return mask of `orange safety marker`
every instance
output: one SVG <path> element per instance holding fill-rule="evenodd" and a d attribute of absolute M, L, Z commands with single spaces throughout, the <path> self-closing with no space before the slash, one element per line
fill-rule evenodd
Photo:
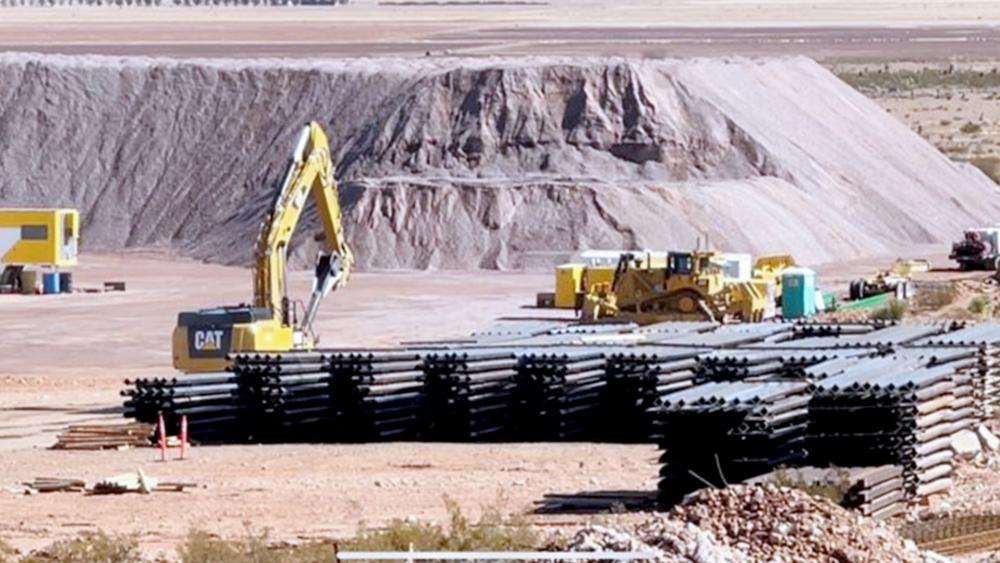
<path fill-rule="evenodd" d="M 158 444 L 160 451 L 161 457 L 160 461 L 166 461 L 166 451 L 167 447 L 166 430 L 163 413 L 159 411 L 158 416 Z"/>
<path fill-rule="evenodd" d="M 188 443 L 188 423 L 186 414 L 181 416 L 180 429 L 180 459 L 182 460 L 186 459 Z"/>

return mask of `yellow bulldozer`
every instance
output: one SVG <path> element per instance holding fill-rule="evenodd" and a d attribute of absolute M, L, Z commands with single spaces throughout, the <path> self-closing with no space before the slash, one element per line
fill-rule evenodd
<path fill-rule="evenodd" d="M 584 298 L 582 317 L 588 320 L 615 318 L 632 321 L 642 325 L 668 321 L 758 322 L 764 319 L 772 308 L 776 297 L 780 296 L 780 271 L 795 264 L 789 256 L 764 257 L 756 262 L 754 278 L 741 280 L 727 277 L 725 270 L 726 263 L 722 254 L 713 250 L 698 250 L 691 252 L 669 252 L 665 267 L 644 265 L 633 255 L 626 253 L 621 256 L 612 282 L 595 285 Z"/>

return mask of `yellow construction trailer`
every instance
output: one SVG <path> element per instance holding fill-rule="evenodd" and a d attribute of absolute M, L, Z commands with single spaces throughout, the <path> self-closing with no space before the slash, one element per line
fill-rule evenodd
<path fill-rule="evenodd" d="M 79 233 L 79 213 L 72 209 L 0 209 L 0 268 L 31 266 L 66 267 L 77 265 Z"/>

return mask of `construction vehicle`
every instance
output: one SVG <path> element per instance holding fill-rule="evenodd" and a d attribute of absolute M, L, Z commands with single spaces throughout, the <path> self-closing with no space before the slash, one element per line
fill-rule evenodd
<path fill-rule="evenodd" d="M 18 291 L 25 268 L 34 267 L 58 268 L 76 266 L 78 258 L 79 234 L 79 212 L 73 209 L 0 209 L 0 286 L 9 290 Z"/>
<path fill-rule="evenodd" d="M 855 301 L 878 295 L 890 293 L 899 299 L 905 299 L 909 297 L 911 280 L 909 275 L 902 275 L 892 270 L 877 272 L 874 276 L 867 278 L 860 278 L 851 282 L 849 286 L 849 300 Z"/>
<path fill-rule="evenodd" d="M 665 267 L 642 266 L 633 254 L 621 255 L 612 284 L 598 284 L 586 296 L 582 313 L 583 319 L 594 320 L 613 317 L 645 325 L 658 322 L 704 320 L 719 322 L 738 320 L 746 322 L 757 322 L 763 320 L 773 303 L 769 303 L 765 287 L 769 282 L 761 280 L 742 281 L 727 278 L 725 274 L 726 261 L 721 252 L 707 251 L 669 252 Z"/>
<path fill-rule="evenodd" d="M 578 261 L 563 264 L 556 266 L 554 292 L 544 292 L 537 294 L 538 307 L 550 307 L 566 309 L 580 309 L 586 295 L 592 292 L 596 286 L 612 283 L 621 256 L 626 253 L 633 255 L 633 263 L 640 268 L 665 268 L 669 252 L 647 250 L 638 251 L 614 250 L 589 250 L 581 253 Z M 722 253 L 725 263 L 723 273 L 730 279 L 749 280 L 755 275 L 751 268 L 751 258 L 750 254 Z"/>
<path fill-rule="evenodd" d="M 932 265 L 927 259 L 906 259 L 900 258 L 894 262 L 890 270 L 893 273 L 900 276 L 910 277 L 916 273 L 926 273 L 932 271 Z"/>
<path fill-rule="evenodd" d="M 256 242 L 252 303 L 180 313 L 173 335 L 173 361 L 176 368 L 185 372 L 222 371 L 228 364 L 227 355 L 243 353 L 271 353 L 313 349 L 319 341 L 313 326 L 321 302 L 332 290 L 344 285 L 348 280 L 353 262 L 353 257 L 343 234 L 342 216 L 327 137 L 319 125 L 311 121 L 302 131 L 295 146 L 283 180 L 278 188 L 271 208 L 261 225 Z M 290 242 L 310 195 L 315 202 L 324 233 L 323 248 L 318 255 L 310 300 L 304 309 L 287 295 L 286 259 Z"/>
<path fill-rule="evenodd" d="M 889 294 L 898 299 L 908 299 L 911 293 L 912 275 L 916 273 L 925 273 L 931 270 L 931 263 L 924 259 L 897 259 L 889 269 L 876 272 L 874 276 L 853 280 L 849 286 L 849 301 L 857 301 L 878 295 Z"/>
<path fill-rule="evenodd" d="M 795 267 L 796 263 L 794 259 L 791 255 L 784 254 L 782 255 L 772 255 L 759 257 L 754 263 L 752 279 L 759 283 L 763 282 L 771 284 L 774 288 L 774 296 L 775 300 L 780 300 L 782 293 L 782 286 L 781 281 L 783 272 L 789 268 Z"/>
<path fill-rule="evenodd" d="M 963 235 L 963 239 L 953 244 L 949 258 L 957 262 L 961 270 L 1000 270 L 1000 228 L 975 228 L 966 230 Z"/>

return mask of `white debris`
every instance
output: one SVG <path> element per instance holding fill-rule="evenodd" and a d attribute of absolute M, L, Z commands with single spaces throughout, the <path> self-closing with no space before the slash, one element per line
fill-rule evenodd
<path fill-rule="evenodd" d="M 997 451 L 1000 447 L 1000 439 L 987 428 L 983 425 L 979 425 L 976 430 L 976 432 L 983 448 L 990 451 Z"/>
<path fill-rule="evenodd" d="M 962 430 L 951 437 L 951 447 L 955 454 L 963 459 L 970 460 L 976 458 L 981 451 L 980 440 L 976 432 L 969 430 Z"/>

